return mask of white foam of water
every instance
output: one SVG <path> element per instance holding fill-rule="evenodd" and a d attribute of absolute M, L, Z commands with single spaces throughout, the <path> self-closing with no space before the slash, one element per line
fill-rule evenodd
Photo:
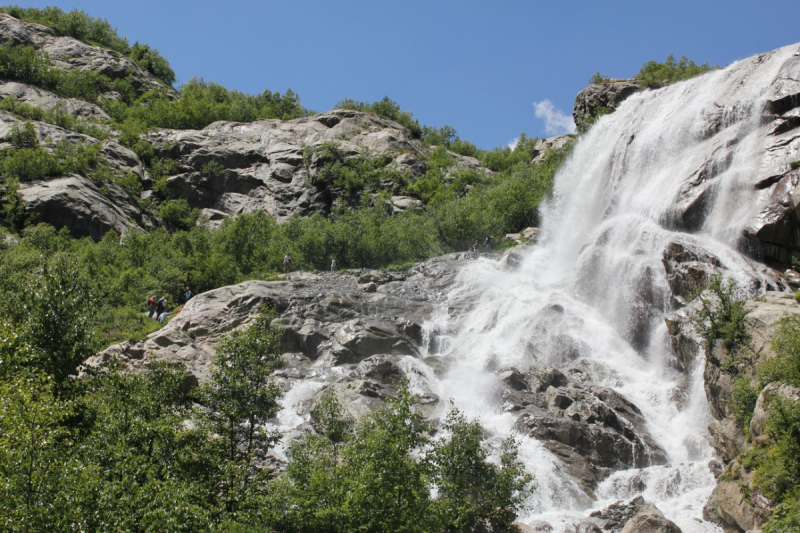
<path fill-rule="evenodd" d="M 489 260 L 477 259 L 464 268 L 441 311 L 425 329 L 434 355 L 441 357 L 449 371 L 441 378 L 428 374 L 423 386 L 480 421 L 489 432 L 500 436 L 514 431 L 515 415 L 503 412 L 499 394 L 504 388 L 494 372 L 511 366 L 523 371 L 536 361 L 564 369 L 578 359 L 588 360 L 593 380 L 622 394 L 640 408 L 652 436 L 666 451 L 670 464 L 615 473 L 598 487 L 596 502 L 590 502 L 551 454 L 537 441 L 521 435 L 521 455 L 537 480 L 538 489 L 523 520 L 545 519 L 557 527 L 572 523 L 590 508 L 602 508 L 613 501 L 643 494 L 688 533 L 718 531 L 717 527 L 702 521 L 702 508 L 715 482 L 706 464 L 713 456 L 706 429 L 711 419 L 702 384 L 702 360 L 688 377 L 675 370 L 663 318 L 675 305 L 663 265 L 664 250 L 671 242 L 695 247 L 717 257 L 728 275 L 743 284 L 762 275 L 734 249 L 742 229 L 763 207 L 767 196 L 745 181 L 761 165 L 763 140 L 756 133 L 766 90 L 794 49 L 781 49 L 760 62 L 750 60 L 662 90 L 639 93 L 629 98 L 614 114 L 604 117 L 581 139 L 556 178 L 553 199 L 542 209 L 545 223 L 540 233 L 541 243 L 529 253 L 518 270 L 512 272 Z M 708 186 L 693 215 L 680 219 L 676 205 L 694 199 L 687 183 Z M 445 309 L 470 309 L 460 316 L 446 316 Z"/>

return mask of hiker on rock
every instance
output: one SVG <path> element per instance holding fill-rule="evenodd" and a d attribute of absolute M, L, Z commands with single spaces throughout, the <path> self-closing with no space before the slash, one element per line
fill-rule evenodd
<path fill-rule="evenodd" d="M 148 299 L 148 303 L 149 309 L 148 318 L 152 318 L 155 313 L 156 309 L 156 303 L 157 299 L 155 295 L 153 295 Z M 156 313 L 156 317 L 158 316 Z"/>
<path fill-rule="evenodd" d="M 185 289 L 184 298 L 184 302 L 188 302 L 191 297 L 192 297 L 192 293 L 189 287 L 187 286 Z"/>
<path fill-rule="evenodd" d="M 335 256 L 332 260 L 330 268 L 331 272 L 335 272 L 338 271 L 338 268 Z"/>
<path fill-rule="evenodd" d="M 285 273 L 289 271 L 291 263 L 293 262 L 292 260 L 291 253 L 287 252 L 283 259 L 284 274 Z"/>
<path fill-rule="evenodd" d="M 158 301 L 157 305 L 156 306 L 156 318 L 159 319 L 161 314 L 165 312 L 167 306 L 167 302 L 166 298 L 162 296 Z"/>

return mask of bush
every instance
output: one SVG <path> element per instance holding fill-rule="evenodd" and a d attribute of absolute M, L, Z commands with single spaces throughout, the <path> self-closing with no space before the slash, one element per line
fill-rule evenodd
<path fill-rule="evenodd" d="M 734 280 L 730 279 L 726 281 L 720 276 L 715 276 L 708 285 L 706 293 L 699 295 L 701 306 L 693 318 L 695 326 L 705 342 L 706 353 L 710 354 L 714 341 L 720 339 L 728 350 L 735 351 L 749 342 L 749 337 L 744 326 L 744 320 L 746 313 L 744 309 L 744 300 L 736 295 L 737 286 Z"/>
<path fill-rule="evenodd" d="M 193 226 L 196 222 L 200 215 L 200 210 L 190 208 L 187 201 L 182 199 L 170 200 L 165 201 L 158 210 L 157 215 L 165 221 L 181 229 L 187 229 Z"/>
<path fill-rule="evenodd" d="M 677 61 L 671 53 L 663 63 L 652 61 L 646 63 L 635 76 L 646 86 L 652 88 L 662 87 L 668 84 L 698 76 L 702 74 L 720 68 L 718 67 L 710 66 L 708 62 L 698 65 L 693 61 L 688 59 L 684 56 Z"/>
<path fill-rule="evenodd" d="M 275 484 L 278 529 L 285 531 L 468 531 L 487 526 L 492 530 L 506 530 L 514 519 L 530 489 L 530 479 L 517 459 L 515 442 L 507 441 L 503 448 L 499 466 L 488 461 L 488 451 L 481 443 L 481 430 L 477 422 L 469 422 L 457 411 L 451 412 L 445 424 L 446 437 L 434 440 L 428 436 L 429 425 L 414 409 L 414 400 L 406 389 L 401 389 L 396 400 L 389 400 L 386 406 L 374 410 L 352 427 L 352 423 L 345 418 L 335 396 L 328 396 L 314 412 L 316 433 L 290 446 L 291 461 L 287 466 L 286 472 Z"/>
<path fill-rule="evenodd" d="M 140 66 L 170 86 L 176 81 L 176 77 L 167 60 L 156 50 L 145 44 L 141 44 L 137 42 L 132 47 L 130 53 L 130 58 Z"/>
<path fill-rule="evenodd" d="M 371 113 L 383 118 L 394 121 L 398 123 L 409 130 L 412 138 L 420 138 L 423 132 L 419 122 L 414 119 L 412 113 L 401 109 L 399 104 L 387 96 L 378 102 L 360 101 L 348 98 L 340 100 L 335 104 L 335 109 L 349 109 Z"/>

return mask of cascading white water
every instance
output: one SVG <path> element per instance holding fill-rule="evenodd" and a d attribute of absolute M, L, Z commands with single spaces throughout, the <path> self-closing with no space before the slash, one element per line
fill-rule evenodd
<path fill-rule="evenodd" d="M 762 209 L 767 197 L 746 181 L 764 159 L 763 139 L 756 135 L 767 89 L 796 49 L 786 47 L 759 61 L 749 60 L 661 90 L 639 93 L 626 100 L 614 114 L 604 117 L 577 142 L 572 155 L 556 177 L 554 197 L 542 211 L 544 223 L 539 244 L 530 250 L 519 269 L 511 271 L 492 259 L 478 259 L 463 270 L 443 309 L 470 309 L 464 315 L 448 317 L 445 311 L 427 325 L 428 333 L 438 337 L 438 347 L 430 352 L 447 361 L 449 370 L 442 379 L 420 370 L 421 386 L 453 402 L 469 416 L 478 417 L 487 429 L 500 437 L 514 431 L 515 415 L 502 411 L 502 385 L 495 371 L 512 367 L 523 371 L 536 361 L 561 369 L 580 359 L 592 361 L 592 381 L 618 391 L 641 409 L 652 436 L 668 455 L 670 464 L 617 472 L 600 484 L 593 502 L 541 443 L 521 435 L 521 456 L 535 476 L 537 488 L 523 521 L 545 519 L 558 530 L 594 508 L 642 494 L 688 533 L 720 530 L 702 519 L 702 509 L 716 481 L 706 465 L 713 456 L 706 431 L 710 418 L 702 381 L 703 361 L 697 361 L 688 377 L 675 370 L 663 318 L 675 305 L 662 261 L 665 248 L 671 241 L 693 245 L 719 258 L 727 275 L 744 283 L 760 275 L 735 249 L 743 227 Z M 677 214 L 691 178 L 709 182 L 700 210 L 690 216 Z M 555 304 L 564 312 L 549 313 Z"/>

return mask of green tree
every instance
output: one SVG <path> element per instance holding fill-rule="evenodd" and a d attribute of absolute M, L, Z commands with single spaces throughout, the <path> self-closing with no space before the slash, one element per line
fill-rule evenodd
<path fill-rule="evenodd" d="M 27 281 L 19 304 L 23 312 L 22 337 L 25 349 L 17 353 L 22 359 L 18 361 L 19 365 L 38 369 L 52 377 L 54 393 L 57 397 L 63 396 L 72 386 L 71 379 L 76 373 L 77 367 L 95 351 L 92 322 L 94 313 L 94 299 L 88 281 L 76 262 L 60 254 L 43 264 L 38 272 Z"/>
<path fill-rule="evenodd" d="M 271 326 L 274 314 L 263 310 L 247 328 L 230 333 L 217 346 L 210 382 L 201 388 L 199 396 L 208 409 L 205 420 L 210 432 L 220 436 L 216 443 L 219 456 L 219 484 L 225 511 L 231 520 L 246 520 L 246 516 L 261 496 L 259 480 L 263 481 L 269 473 L 260 466 L 268 449 L 278 441 L 280 435 L 267 429 L 265 425 L 279 410 L 280 389 L 270 378 L 271 374 L 283 365 L 280 355 L 280 332 Z"/>
<path fill-rule="evenodd" d="M 530 494 L 532 477 L 525 472 L 517 457 L 517 448 L 512 436 L 503 443 L 499 466 L 489 461 L 489 452 L 482 443 L 482 429 L 477 421 L 468 421 L 464 415 L 454 408 L 448 415 L 443 428 L 448 437 L 441 440 L 434 448 L 433 458 L 436 474 L 435 481 L 439 495 L 434 504 L 443 531 L 453 532 L 472 531 L 484 528 L 491 531 L 507 531 L 523 506 L 525 497 Z"/>

